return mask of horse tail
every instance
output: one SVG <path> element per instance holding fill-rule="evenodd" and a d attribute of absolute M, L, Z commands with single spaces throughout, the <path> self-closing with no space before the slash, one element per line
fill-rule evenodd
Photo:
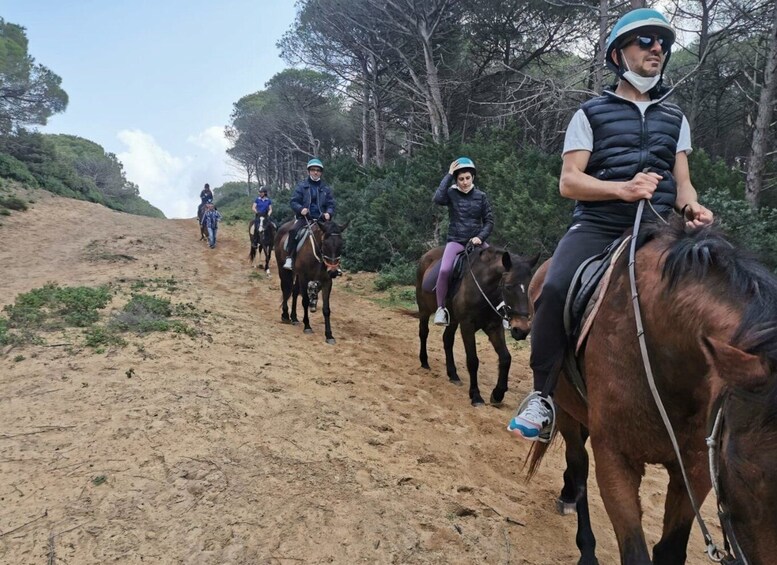
<path fill-rule="evenodd" d="M 527 481 L 531 480 L 539 468 L 544 457 L 548 449 L 556 436 L 556 429 L 554 429 L 550 442 L 545 443 L 538 441 L 533 442 L 533 444 L 530 449 L 528 457 L 524 464 L 524 469 L 528 464 Z"/>
<path fill-rule="evenodd" d="M 252 262 L 253 262 L 256 256 L 257 250 L 257 248 L 252 245 L 249 254 L 249 261 Z"/>

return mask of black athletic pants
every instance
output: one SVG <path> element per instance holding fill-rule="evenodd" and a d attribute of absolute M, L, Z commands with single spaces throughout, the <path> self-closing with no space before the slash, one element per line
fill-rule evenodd
<path fill-rule="evenodd" d="M 552 257 L 552 262 L 545 279 L 541 294 L 534 304 L 535 311 L 531 332 L 531 350 L 530 365 L 533 371 L 534 390 L 542 391 L 544 395 L 551 395 L 555 386 L 556 377 L 564 357 L 568 343 L 563 321 L 563 313 L 567 292 L 577 269 L 586 259 L 602 252 L 605 248 L 622 235 L 626 228 L 621 226 L 615 227 L 587 221 L 574 223 L 560 241 Z"/>

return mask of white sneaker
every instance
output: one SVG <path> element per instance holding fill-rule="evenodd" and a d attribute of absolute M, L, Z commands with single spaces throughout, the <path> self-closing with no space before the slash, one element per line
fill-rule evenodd
<path fill-rule="evenodd" d="M 541 396 L 540 392 L 533 392 L 523 401 L 516 414 L 507 425 L 507 430 L 517 436 L 533 441 L 549 442 L 551 438 L 555 419 L 555 409 L 551 398 Z"/>
<path fill-rule="evenodd" d="M 449 326 L 449 316 L 448 311 L 443 307 L 439 307 L 436 312 L 434 319 L 434 324 L 440 326 Z"/>
<path fill-rule="evenodd" d="M 288 257 L 287 257 L 284 263 L 283 268 L 289 270 L 293 270 L 292 258 L 290 256 Z"/>

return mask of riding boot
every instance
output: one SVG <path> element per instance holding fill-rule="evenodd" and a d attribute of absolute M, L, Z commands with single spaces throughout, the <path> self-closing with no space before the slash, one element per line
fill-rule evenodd
<path fill-rule="evenodd" d="M 296 232 L 293 230 L 289 232 L 285 250 L 286 250 L 287 256 L 283 268 L 289 270 L 293 270 L 293 263 L 295 255 L 296 247 Z"/>

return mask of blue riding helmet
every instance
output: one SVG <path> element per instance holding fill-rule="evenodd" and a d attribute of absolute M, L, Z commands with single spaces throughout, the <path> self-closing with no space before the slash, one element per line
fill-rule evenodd
<path fill-rule="evenodd" d="M 308 161 L 306 169 L 310 169 L 312 167 L 318 167 L 322 169 L 323 172 L 324 167 L 322 162 L 319 159 L 315 158 Z"/>
<path fill-rule="evenodd" d="M 664 64 L 665 69 L 671 54 L 671 47 L 677 37 L 674 29 L 663 14 L 653 8 L 640 8 L 625 13 L 616 23 L 608 36 L 605 60 L 607 66 L 620 77 L 623 71 L 612 59 L 613 50 L 620 48 L 622 39 L 638 30 L 651 29 L 664 38 L 666 53 Z"/>
<path fill-rule="evenodd" d="M 458 163 L 457 167 L 453 170 L 453 176 L 455 177 L 457 172 L 464 169 L 471 170 L 473 174 L 476 170 L 475 164 L 470 158 L 466 157 L 457 158 Z"/>

